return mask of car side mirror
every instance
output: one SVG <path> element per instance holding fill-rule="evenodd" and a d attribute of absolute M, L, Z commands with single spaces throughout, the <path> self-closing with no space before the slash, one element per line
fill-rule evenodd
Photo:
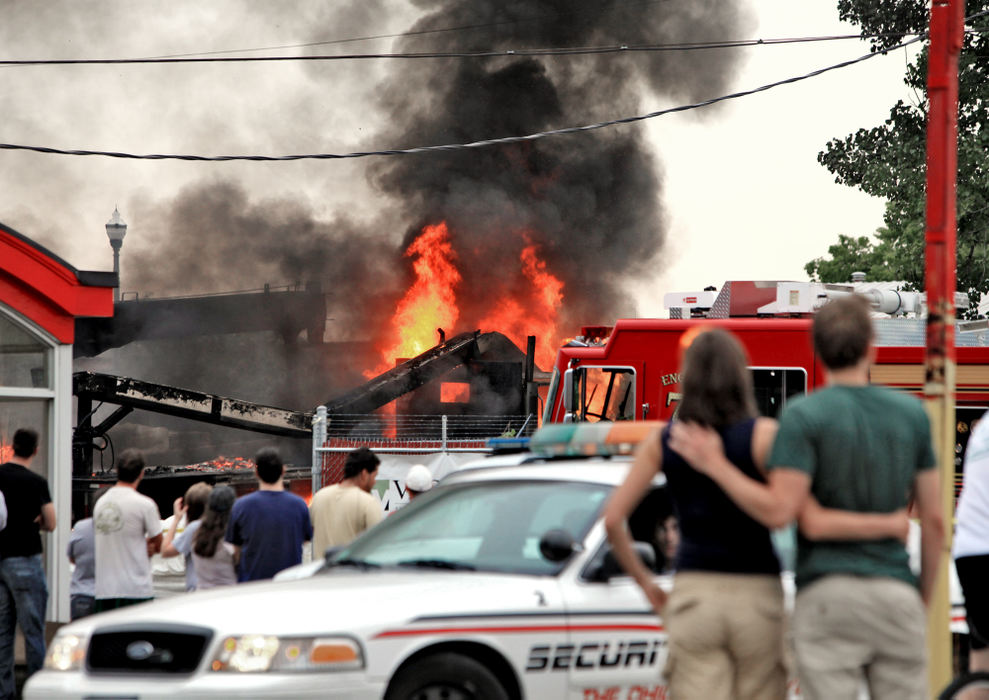
<path fill-rule="evenodd" d="M 605 582 L 616 576 L 626 575 L 615 557 L 612 549 L 608 546 L 598 564 L 590 568 L 585 575 L 588 579 L 594 581 Z M 633 543 L 633 549 L 647 568 L 652 571 L 656 571 L 656 554 L 651 544 L 645 542 L 637 541 Z"/>
<path fill-rule="evenodd" d="M 551 529 L 540 538 L 539 545 L 540 552 L 544 558 L 549 561 L 557 563 L 562 562 L 569 558 L 573 553 L 580 550 L 580 546 L 569 532 L 563 529 Z"/>

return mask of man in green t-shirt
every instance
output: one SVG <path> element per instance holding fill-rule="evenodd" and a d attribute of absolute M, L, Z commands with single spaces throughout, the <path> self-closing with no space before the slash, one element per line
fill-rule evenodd
<path fill-rule="evenodd" d="M 869 304 L 860 296 L 850 296 L 825 305 L 815 316 L 813 332 L 815 350 L 827 369 L 828 387 L 791 402 L 785 409 L 769 462 L 768 483 L 752 480 L 726 462 L 718 437 L 697 425 L 674 425 L 671 445 L 697 469 L 711 477 L 748 514 L 772 529 L 800 520 L 796 570 L 797 594 L 793 617 L 794 648 L 802 694 L 808 698 L 856 698 L 863 682 L 869 686 L 871 698 L 926 698 L 925 605 L 929 602 L 941 553 L 944 525 L 928 419 L 921 403 L 913 397 L 869 384 L 869 369 L 875 358 Z M 921 571 L 919 583 L 911 572 L 903 542 L 893 538 L 877 540 L 820 540 L 810 511 L 820 507 L 867 513 L 889 513 L 903 508 L 913 496 L 921 525 Z"/>

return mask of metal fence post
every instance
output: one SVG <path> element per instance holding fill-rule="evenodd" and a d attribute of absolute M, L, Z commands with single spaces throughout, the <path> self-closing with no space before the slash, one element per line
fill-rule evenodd
<path fill-rule="evenodd" d="M 441 449 L 443 453 L 447 453 L 447 415 L 441 415 L 441 435 L 442 447 Z"/>
<path fill-rule="evenodd" d="M 322 487 L 322 448 L 324 447 L 327 437 L 327 407 L 322 405 L 317 407 L 313 420 L 312 441 L 311 491 L 313 495 Z"/>

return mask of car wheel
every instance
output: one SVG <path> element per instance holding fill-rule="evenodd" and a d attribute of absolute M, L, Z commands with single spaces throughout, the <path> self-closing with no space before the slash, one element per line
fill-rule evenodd
<path fill-rule="evenodd" d="M 507 693 L 493 673 L 480 663 L 468 657 L 454 653 L 439 653 L 409 664 L 395 675 L 385 696 L 385 700 L 508 700 Z"/>

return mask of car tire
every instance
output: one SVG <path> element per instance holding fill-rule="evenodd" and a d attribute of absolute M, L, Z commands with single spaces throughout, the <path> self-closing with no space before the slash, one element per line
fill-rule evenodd
<path fill-rule="evenodd" d="M 408 664 L 395 675 L 385 695 L 386 700 L 508 700 L 508 695 L 496 676 L 478 661 L 458 653 L 438 653 Z"/>

